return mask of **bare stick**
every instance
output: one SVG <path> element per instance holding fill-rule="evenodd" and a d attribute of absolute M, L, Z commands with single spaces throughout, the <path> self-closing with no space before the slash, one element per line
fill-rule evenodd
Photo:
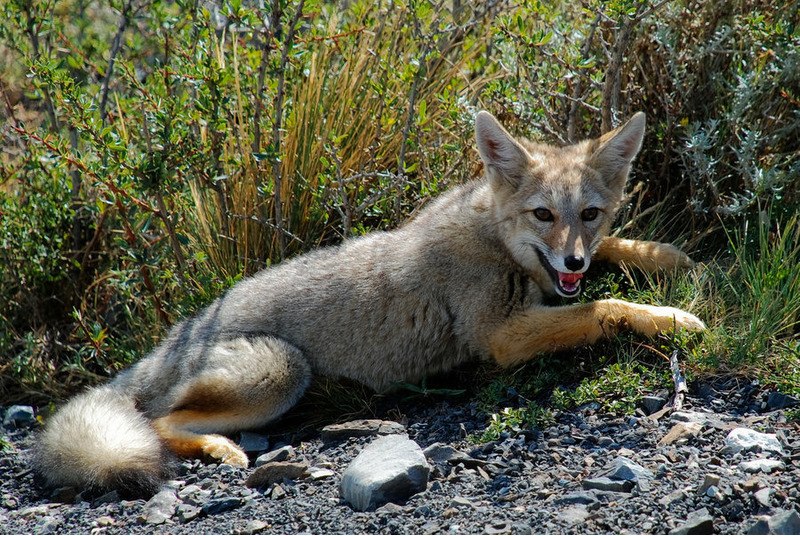
<path fill-rule="evenodd" d="M 688 389 L 685 378 L 680 370 L 678 359 L 678 351 L 676 348 L 670 356 L 670 366 L 675 387 L 675 395 L 673 403 L 673 411 L 679 411 L 682 407 L 684 397 Z"/>

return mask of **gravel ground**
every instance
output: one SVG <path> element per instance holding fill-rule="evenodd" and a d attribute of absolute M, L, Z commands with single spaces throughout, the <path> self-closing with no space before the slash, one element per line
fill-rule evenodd
<path fill-rule="evenodd" d="M 787 422 L 784 409 L 787 399 L 778 394 L 761 392 L 756 384 L 729 384 L 694 385 L 680 412 L 664 410 L 645 417 L 643 411 L 625 418 L 604 414 L 594 405 L 556 414 L 556 424 L 544 430 L 528 431 L 485 444 L 472 443 L 466 436 L 484 429 L 488 420 L 471 402 L 457 399 L 421 401 L 403 409 L 402 424 L 408 437 L 424 449 L 438 443 L 455 448 L 429 455 L 430 473 L 426 489 L 401 504 L 387 503 L 373 511 L 357 512 L 342 498 L 339 487 L 343 471 L 374 436 L 346 437 L 332 442 L 319 433 L 286 446 L 280 438 L 270 437 L 269 452 L 311 468 L 303 476 L 251 488 L 245 483 L 254 470 L 189 461 L 178 464 L 175 476 L 153 500 L 121 500 L 114 492 L 99 497 L 67 488 L 51 493 L 37 487 L 28 465 L 29 449 L 35 440 L 35 424 L 17 428 L 9 422 L 3 435 L 12 446 L 0 454 L 0 533 L 80 533 L 103 534 L 132 533 L 489 533 L 739 533 L 787 530 L 798 533 L 800 494 L 800 436 L 797 424 Z M 771 434 L 772 446 L 737 448 L 728 444 L 736 427 Z M 621 463 L 643 467 L 648 476 L 607 476 Z M 383 425 L 383 430 L 398 431 L 399 425 Z M 749 465 L 742 462 L 769 460 Z"/>

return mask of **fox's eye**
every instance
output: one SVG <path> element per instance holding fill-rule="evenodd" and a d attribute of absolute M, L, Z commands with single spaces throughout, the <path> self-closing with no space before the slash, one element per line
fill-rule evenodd
<path fill-rule="evenodd" d="M 598 215 L 598 208 L 594 207 L 590 207 L 585 209 L 581 213 L 581 219 L 584 221 L 592 221 L 596 219 Z"/>
<path fill-rule="evenodd" d="M 551 211 L 545 208 L 540 207 L 533 210 L 533 214 L 538 220 L 547 222 L 549 221 L 553 221 L 553 215 Z"/>

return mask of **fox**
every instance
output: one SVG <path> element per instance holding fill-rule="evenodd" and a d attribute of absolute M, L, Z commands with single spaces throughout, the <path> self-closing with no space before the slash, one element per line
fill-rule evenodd
<path fill-rule="evenodd" d="M 645 271 L 688 269 L 694 262 L 672 244 L 616 238 L 608 235 L 622 201 L 631 166 L 642 145 L 646 116 L 640 111 L 612 132 L 571 145 L 556 146 L 514 137 L 486 110 L 475 115 L 475 140 L 484 173 L 438 196 L 409 221 L 393 230 L 377 231 L 285 260 L 238 282 L 198 314 L 177 323 L 153 351 L 109 382 L 76 395 L 46 421 L 33 456 L 34 469 L 45 486 L 113 490 L 132 496 L 154 495 L 168 476 L 171 461 L 184 457 L 248 467 L 248 455 L 228 437 L 239 431 L 267 426 L 297 403 L 314 375 L 355 380 L 378 392 L 452 369 L 472 359 L 511 368 L 545 353 L 591 344 L 626 329 L 647 337 L 674 330 L 701 331 L 706 325 L 694 315 L 681 309 L 610 299 L 561 305 L 546 305 L 549 296 L 572 298 L 580 293 L 585 272 L 594 259 L 632 266 Z"/>

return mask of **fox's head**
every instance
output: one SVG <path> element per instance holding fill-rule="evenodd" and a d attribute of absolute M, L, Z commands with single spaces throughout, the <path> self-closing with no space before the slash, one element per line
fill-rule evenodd
<path fill-rule="evenodd" d="M 556 293 L 570 298 L 580 293 L 580 280 L 590 263 L 591 256 L 609 230 L 621 201 L 632 161 L 641 147 L 645 125 L 645 113 L 637 113 L 623 125 L 599 138 L 564 147 L 536 144 L 512 137 L 490 113 L 481 110 L 476 117 L 477 146 L 493 191 L 495 216 L 502 236 L 514 259 L 529 271 L 541 284 L 550 279 Z"/>

